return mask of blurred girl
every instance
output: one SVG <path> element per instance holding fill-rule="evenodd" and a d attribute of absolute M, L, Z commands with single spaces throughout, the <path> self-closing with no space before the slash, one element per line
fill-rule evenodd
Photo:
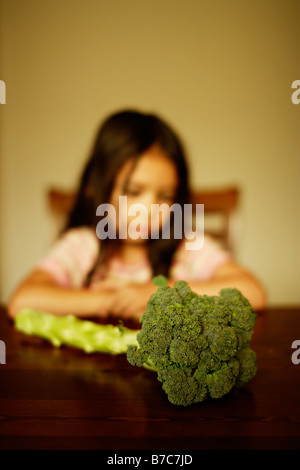
<path fill-rule="evenodd" d="M 206 237 L 203 247 L 198 250 L 186 250 L 184 241 L 175 237 L 175 219 L 171 211 L 170 226 L 170 237 L 166 239 L 160 236 L 169 211 L 161 211 L 156 228 L 149 218 L 139 224 L 140 237 L 134 239 L 129 236 L 121 237 L 120 232 L 124 233 L 124 224 L 128 227 L 133 219 L 123 212 L 119 204 L 119 196 L 127 196 L 127 208 L 136 203 L 143 204 L 150 216 L 153 203 L 166 208 L 177 202 L 182 207 L 190 201 L 188 169 L 182 143 L 170 126 L 157 116 L 129 110 L 117 113 L 109 117 L 100 128 L 89 159 L 83 172 L 75 203 L 64 232 L 47 255 L 37 263 L 34 269 L 15 291 L 9 304 L 9 313 L 13 318 L 22 307 L 29 307 L 46 311 L 59 315 L 72 314 L 83 317 L 91 316 L 129 318 L 137 320 L 143 312 L 150 296 L 157 289 L 152 283 L 152 276 L 163 273 L 172 285 L 178 279 L 185 279 L 194 291 L 200 294 L 217 295 L 222 287 L 237 287 L 249 300 L 256 310 L 264 307 L 264 292 L 260 284 L 251 274 L 235 263 L 227 252 L 223 250 L 211 238 Z M 95 230 L 100 219 L 96 214 L 98 206 L 109 203 L 115 208 L 115 220 L 110 220 L 117 237 L 98 238 Z M 158 238 L 151 237 L 151 233 L 159 233 Z"/>

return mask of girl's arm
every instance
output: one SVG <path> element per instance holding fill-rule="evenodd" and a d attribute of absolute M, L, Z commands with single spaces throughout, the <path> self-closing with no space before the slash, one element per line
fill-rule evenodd
<path fill-rule="evenodd" d="M 241 267 L 233 261 L 228 261 L 219 267 L 212 278 L 206 281 L 190 281 L 189 284 L 190 288 L 195 292 L 201 295 L 205 294 L 210 296 L 219 294 L 219 291 L 223 288 L 229 288 L 233 287 L 236 288 L 248 299 L 254 310 L 263 310 L 266 305 L 266 297 L 264 289 L 260 283 L 252 274 Z M 174 281 L 170 280 L 170 285 L 174 285 Z"/>
<path fill-rule="evenodd" d="M 138 320 L 145 309 L 150 296 L 158 289 L 151 282 L 140 284 L 124 284 L 111 280 L 100 281 L 95 289 L 73 288 L 67 288 L 57 285 L 52 279 L 50 275 L 45 272 L 37 270 L 24 281 L 13 295 L 8 306 L 8 312 L 11 317 L 15 316 L 22 307 L 29 307 L 59 315 L 72 314 L 79 317 L 98 316 L 106 319 L 109 314 L 123 319 L 132 318 Z M 200 294 L 217 295 L 222 288 L 235 287 L 247 298 L 255 310 L 264 310 L 266 303 L 265 293 L 260 283 L 248 272 L 232 261 L 228 261 L 218 268 L 212 279 L 205 281 L 188 281 L 192 290 Z M 175 281 L 169 278 L 169 285 L 173 286 Z"/>
<path fill-rule="evenodd" d="M 49 274 L 41 270 L 36 270 L 24 280 L 13 294 L 8 305 L 8 315 L 13 319 L 21 309 L 27 307 L 59 315 L 71 314 L 80 317 L 97 316 L 105 318 L 111 307 L 112 295 L 112 288 L 104 288 L 97 291 L 93 291 L 83 288 L 68 288 L 58 285 Z"/>
<path fill-rule="evenodd" d="M 201 295 L 218 295 L 220 290 L 224 288 L 236 287 L 248 299 L 254 310 L 258 311 L 264 309 L 266 304 L 265 292 L 260 283 L 248 272 L 232 261 L 227 261 L 217 269 L 213 277 L 206 281 L 188 281 L 190 288 L 195 292 Z M 118 287 L 112 295 L 113 299 L 110 313 L 114 316 L 125 319 L 131 318 L 138 320 L 144 312 L 148 301 L 151 294 L 155 292 L 158 288 L 150 282 L 139 284 L 131 283 Z M 113 286 L 115 281 L 100 281 L 99 286 Z M 175 280 L 169 278 L 168 284 L 173 287 Z"/>

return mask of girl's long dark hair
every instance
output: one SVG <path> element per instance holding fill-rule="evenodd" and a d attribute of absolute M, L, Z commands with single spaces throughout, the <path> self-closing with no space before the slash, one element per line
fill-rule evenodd
<path fill-rule="evenodd" d="M 147 114 L 132 110 L 125 110 L 110 116 L 101 126 L 95 140 L 90 156 L 82 174 L 75 202 L 64 230 L 81 226 L 87 226 L 95 228 L 99 220 L 96 219 L 96 209 L 100 204 L 109 202 L 117 174 L 125 162 L 129 159 L 133 159 L 133 169 L 141 154 L 154 144 L 158 144 L 176 167 L 179 183 L 175 202 L 182 206 L 190 201 L 188 174 L 188 167 L 182 143 L 179 138 L 166 122 L 154 114 Z M 161 274 L 168 275 L 173 256 L 177 247 L 181 240 L 174 238 L 174 217 L 171 217 L 170 239 L 148 239 L 148 246 L 149 260 L 152 267 L 153 275 Z M 105 261 L 113 250 L 114 244 L 119 241 L 107 239 L 101 241 L 100 255 L 97 265 Z"/>

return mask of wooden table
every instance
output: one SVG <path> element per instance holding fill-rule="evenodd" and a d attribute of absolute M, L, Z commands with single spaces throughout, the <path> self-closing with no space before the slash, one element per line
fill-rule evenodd
<path fill-rule="evenodd" d="M 259 316 L 251 345 L 258 355 L 258 373 L 247 385 L 223 398 L 184 408 L 174 406 L 169 403 L 154 373 L 128 364 L 125 356 L 113 356 L 102 354 L 88 354 L 70 347 L 55 348 L 43 340 L 26 336 L 16 330 L 7 318 L 5 308 L 0 308 L 0 339 L 6 343 L 6 364 L 0 364 L 0 449 L 58 449 L 153 450 L 185 451 L 193 449 L 300 449 L 300 365 L 294 364 L 291 359 L 294 350 L 291 346 L 294 340 L 300 340 L 300 308 L 269 309 Z"/>

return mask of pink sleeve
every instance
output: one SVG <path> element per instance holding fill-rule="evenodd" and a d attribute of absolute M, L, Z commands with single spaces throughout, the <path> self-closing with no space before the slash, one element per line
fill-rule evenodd
<path fill-rule="evenodd" d="M 205 236 L 202 248 L 195 250 L 186 250 L 184 240 L 179 246 L 175 254 L 171 267 L 170 274 L 173 279 L 180 280 L 197 280 L 202 281 L 210 279 L 213 276 L 216 269 L 231 258 L 230 253 L 221 248 L 220 245 L 209 236 Z"/>
<path fill-rule="evenodd" d="M 93 230 L 84 227 L 71 229 L 62 236 L 54 245 L 48 254 L 37 263 L 36 268 L 41 269 L 48 272 L 58 284 L 67 287 L 80 287 L 83 285 L 87 275 L 97 259 L 99 248 L 99 241 Z"/>

